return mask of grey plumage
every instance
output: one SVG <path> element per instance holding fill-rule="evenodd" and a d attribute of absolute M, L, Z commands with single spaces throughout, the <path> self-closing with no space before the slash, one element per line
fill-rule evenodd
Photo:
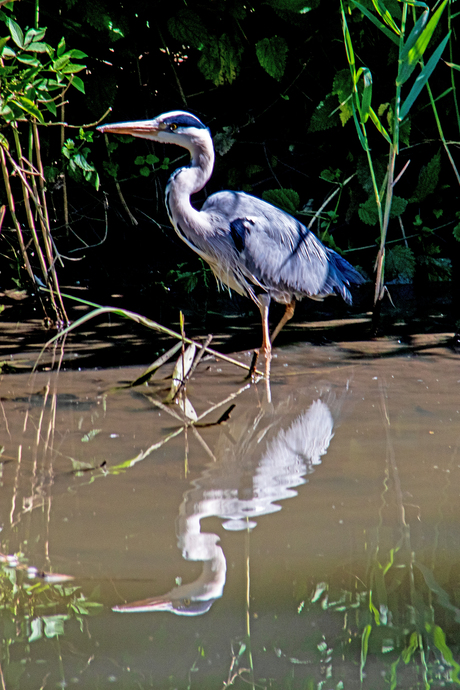
<path fill-rule="evenodd" d="M 268 327 L 268 312 L 271 298 L 286 305 L 286 313 L 272 335 L 272 340 L 294 313 L 295 301 L 307 297 L 320 300 L 329 295 L 339 294 L 347 303 L 351 303 L 350 284 L 363 282 L 361 275 L 345 260 L 334 251 L 325 247 L 314 234 L 295 218 L 259 198 L 241 192 L 225 191 L 211 195 L 199 211 L 192 206 L 190 196 L 202 189 L 211 176 L 214 163 L 214 150 L 209 130 L 194 115 L 181 111 L 174 111 L 159 116 L 153 120 L 112 124 L 99 127 L 99 131 L 126 134 L 161 142 L 177 144 L 189 150 L 191 157 L 189 166 L 178 169 L 170 177 L 166 190 L 166 206 L 171 222 L 177 233 L 188 246 L 208 262 L 218 281 L 255 302 L 261 311 L 263 330 L 263 348 L 267 356 L 272 351 Z"/>

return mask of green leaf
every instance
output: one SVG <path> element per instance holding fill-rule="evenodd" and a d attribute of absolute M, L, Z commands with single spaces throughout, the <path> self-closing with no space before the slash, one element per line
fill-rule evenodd
<path fill-rule="evenodd" d="M 84 94 L 85 94 L 85 89 L 83 80 L 79 77 L 73 75 L 73 79 L 71 76 L 72 85 L 79 91 Z"/>
<path fill-rule="evenodd" d="M 50 53 L 51 49 L 49 45 L 45 43 L 41 42 L 33 42 L 28 46 L 28 50 L 33 52 L 44 53 Z"/>
<path fill-rule="evenodd" d="M 401 245 L 397 245 L 392 248 L 387 248 L 385 258 L 385 275 L 387 280 L 394 280 L 399 283 L 411 283 L 415 274 L 416 262 L 413 251 L 408 247 Z"/>
<path fill-rule="evenodd" d="M 412 73 L 416 65 L 423 56 L 427 48 L 448 0 L 444 1 L 424 28 L 422 23 L 417 26 L 423 20 L 425 12 L 416 24 L 408 39 L 409 46 L 405 46 L 401 54 L 400 65 L 399 71 L 396 83 L 401 86 L 409 77 Z M 411 36 L 417 30 L 418 35 Z"/>
<path fill-rule="evenodd" d="M 71 49 L 68 53 L 71 58 L 79 60 L 80 59 L 84 59 L 88 57 L 88 55 L 82 51 L 77 49 Z"/>
<path fill-rule="evenodd" d="M 0 38 L 0 55 L 1 55 L 4 48 L 7 43 L 10 39 L 10 36 L 6 36 L 8 37 Z"/>
<path fill-rule="evenodd" d="M 408 63 L 407 62 L 410 49 L 411 50 L 415 47 L 416 43 L 428 20 L 429 12 L 427 9 L 422 14 L 417 21 L 405 43 L 401 52 L 399 63 L 400 63 L 399 70 L 398 80 L 404 79 Z M 416 62 L 414 64 L 415 67 Z"/>
<path fill-rule="evenodd" d="M 441 153 L 439 149 L 431 160 L 421 169 L 416 189 L 409 201 L 411 202 L 419 202 L 425 199 L 430 194 L 434 192 L 438 183 L 440 171 L 441 159 Z"/>
<path fill-rule="evenodd" d="M 357 79 L 359 79 L 362 73 L 363 77 L 364 86 L 360 108 L 361 109 L 360 116 L 361 122 L 364 123 L 366 122 L 370 114 L 370 110 L 372 97 L 372 74 L 368 68 L 360 68 L 357 73 Z"/>
<path fill-rule="evenodd" d="M 197 13 L 189 9 L 183 9 L 170 18 L 167 24 L 169 31 L 174 38 L 183 44 L 188 45 L 201 51 L 205 43 L 212 42 L 215 37 L 209 35 L 206 27 Z"/>
<path fill-rule="evenodd" d="M 355 6 L 376 26 L 391 40 L 397 45 L 399 46 L 399 40 L 397 36 L 394 32 L 390 30 L 387 26 L 378 20 L 372 13 L 359 3 L 355 0 L 352 0 Z M 398 35 L 400 33 L 398 30 Z"/>
<path fill-rule="evenodd" d="M 345 69 L 338 71 L 334 77 L 333 84 L 332 93 L 337 95 L 339 101 L 340 115 L 340 119 L 343 126 L 353 115 L 353 108 L 351 99 L 353 92 L 353 82 L 349 69 Z M 332 117 L 328 118 L 333 121 L 328 127 L 335 123 Z"/>
<path fill-rule="evenodd" d="M 198 67 L 205 77 L 213 82 L 217 86 L 226 83 L 232 83 L 235 79 L 239 70 L 243 48 L 236 38 L 230 38 L 227 34 L 223 34 L 220 38 L 215 37 L 203 47 L 202 55 L 198 63 Z"/>
<path fill-rule="evenodd" d="M 65 51 L 66 47 L 66 43 L 64 37 L 62 37 L 57 47 L 57 56 L 60 57 Z"/>
<path fill-rule="evenodd" d="M 370 225 L 376 225 L 379 221 L 377 204 L 374 196 L 370 196 L 369 199 L 361 204 L 358 210 L 358 214 L 363 223 Z M 402 215 L 407 207 L 408 201 L 402 197 L 394 196 L 393 195 L 390 213 L 390 217 L 393 218 Z"/>
<path fill-rule="evenodd" d="M 379 218 L 377 206 L 376 201 L 374 197 L 370 197 L 368 200 L 360 204 L 358 211 L 358 215 L 362 222 L 368 225 L 375 225 L 379 222 Z"/>
<path fill-rule="evenodd" d="M 342 17 L 342 28 L 344 37 L 345 47 L 348 62 L 355 72 L 355 61 L 353 47 L 351 37 L 346 19 L 345 14 L 342 7 L 341 11 Z"/>
<path fill-rule="evenodd" d="M 40 111 L 34 103 L 34 102 L 27 98 L 23 96 L 18 96 L 13 102 L 20 107 L 20 108 L 40 121 L 43 122 L 43 117 Z"/>
<path fill-rule="evenodd" d="M 392 142 L 390 137 L 386 130 L 381 123 L 378 117 L 372 108 L 370 108 L 369 111 L 369 115 L 371 120 L 377 129 L 379 131 L 389 144 L 393 143 Z"/>
<path fill-rule="evenodd" d="M 82 153 L 77 153 L 74 157 L 73 155 L 73 160 L 76 166 L 85 171 L 91 171 L 89 172 L 95 171 L 95 169 L 93 165 L 89 163 L 85 157 Z"/>
<path fill-rule="evenodd" d="M 103 165 L 104 170 L 107 174 L 115 179 L 117 179 L 118 175 L 119 165 L 118 163 L 109 162 L 104 160 Z"/>
<path fill-rule="evenodd" d="M 424 10 L 429 8 L 427 4 L 418 0 L 398 0 L 410 6 L 414 6 L 423 8 Z"/>
<path fill-rule="evenodd" d="M 44 101 L 44 104 L 48 110 L 52 115 L 56 116 L 57 114 L 57 110 L 55 102 L 51 100 L 48 100 Z"/>
<path fill-rule="evenodd" d="M 359 140 L 363 149 L 366 151 L 369 149 L 367 140 L 363 133 L 360 123 L 359 124 L 356 112 L 356 108 L 352 102 L 353 113 L 353 117 L 355 125 Z"/>
<path fill-rule="evenodd" d="M 428 80 L 435 68 L 449 39 L 451 32 L 449 32 L 434 52 L 426 65 L 418 76 L 408 96 L 402 105 L 400 111 L 399 118 L 402 122 L 407 115 L 410 109 Z"/>
<path fill-rule="evenodd" d="M 36 28 L 29 28 L 25 36 L 24 43 L 24 47 L 29 47 L 30 44 L 34 42 L 41 42 L 44 37 L 46 32 L 46 28 L 34 29 Z"/>
<path fill-rule="evenodd" d="M 76 64 L 78 63 L 67 63 L 60 71 L 60 72 L 67 75 L 68 74 L 74 74 L 86 68 L 86 65 Z"/>
<path fill-rule="evenodd" d="M 364 668 L 366 663 L 368 651 L 369 640 L 372 630 L 372 626 L 368 624 L 364 627 L 361 638 L 361 650 L 360 673 L 361 683 L 364 677 Z"/>
<path fill-rule="evenodd" d="M 11 17 L 7 17 L 6 22 L 5 22 L 10 32 L 12 38 L 14 42 L 18 47 L 23 48 L 24 46 L 24 35 L 20 27 Z"/>
<path fill-rule="evenodd" d="M 256 44 L 256 54 L 260 64 L 270 76 L 279 81 L 280 81 L 284 74 L 287 60 L 288 48 L 286 41 L 283 37 L 274 36 L 270 38 L 264 38 Z"/>
<path fill-rule="evenodd" d="M 331 93 L 326 96 L 325 99 L 318 104 L 311 118 L 308 129 L 309 132 L 321 131 L 326 130 L 337 125 L 339 121 L 337 116 L 333 116 L 334 111 L 337 111 L 335 96 Z"/>
<path fill-rule="evenodd" d="M 372 0 L 374 6 L 379 15 L 381 16 L 387 26 L 389 26 L 398 36 L 401 33 L 399 27 L 395 23 L 391 14 L 388 10 L 384 4 L 382 0 Z"/>
<path fill-rule="evenodd" d="M 68 64 L 70 60 L 70 55 L 66 54 L 57 58 L 57 60 L 53 61 L 52 66 L 53 70 L 57 72 L 62 71 L 63 67 Z"/>
<path fill-rule="evenodd" d="M 460 222 L 456 224 L 453 229 L 453 235 L 455 239 L 459 242 L 460 242 Z M 459 215 L 457 212 L 457 217 L 458 219 Z M 0 143 L 1 145 L 1 141 Z"/>
<path fill-rule="evenodd" d="M 7 58 L 12 58 L 16 57 L 16 52 L 9 46 L 7 45 L 3 48 L 2 53 L 2 57 Z"/>
<path fill-rule="evenodd" d="M 144 166 L 139 169 L 140 176 L 148 177 L 149 176 L 151 171 L 149 167 L 145 166 Z"/>
<path fill-rule="evenodd" d="M 444 632 L 441 627 L 435 625 L 433 632 L 433 637 L 435 645 L 441 653 L 448 665 L 454 668 L 454 671 L 452 676 L 452 680 L 458 684 L 459 682 L 459 678 L 460 666 L 454 658 L 451 650 L 446 643 L 446 636 Z"/>
<path fill-rule="evenodd" d="M 397 217 L 403 214 L 408 204 L 408 200 L 394 195 L 392 199 L 390 214 L 391 218 Z"/>
<path fill-rule="evenodd" d="M 415 651 L 418 649 L 419 643 L 418 633 L 414 631 L 410 636 L 409 640 L 409 644 L 403 650 L 401 654 L 402 659 L 406 665 L 409 663 Z"/>
<path fill-rule="evenodd" d="M 145 162 L 150 165 L 155 165 L 160 160 L 156 155 L 152 154 L 148 154 L 145 158 Z"/>
<path fill-rule="evenodd" d="M 21 53 L 17 55 L 17 57 L 18 61 L 24 64 L 26 64 L 30 66 L 39 67 L 42 65 L 34 55 L 26 53 Z"/>
<path fill-rule="evenodd" d="M 295 190 L 283 188 L 283 189 L 269 190 L 263 191 L 262 197 L 264 200 L 290 213 L 294 213 L 298 211 L 300 205 L 300 201 L 298 193 Z"/>

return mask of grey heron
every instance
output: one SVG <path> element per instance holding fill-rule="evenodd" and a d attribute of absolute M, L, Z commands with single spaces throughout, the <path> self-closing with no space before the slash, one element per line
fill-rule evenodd
<path fill-rule="evenodd" d="M 215 156 L 210 130 L 195 115 L 182 111 L 170 111 L 150 120 L 117 123 L 100 126 L 98 130 L 104 133 L 126 134 L 162 143 L 176 144 L 188 150 L 191 158 L 189 165 L 175 170 L 169 179 L 166 189 L 166 207 L 170 220 L 178 235 L 186 244 L 209 264 L 218 281 L 239 294 L 251 298 L 261 311 L 263 335 L 262 348 L 268 360 L 271 353 L 271 343 L 284 325 L 294 314 L 295 302 L 305 297 L 320 300 L 329 295 L 338 294 L 351 305 L 350 283 L 363 283 L 363 276 L 336 252 L 324 246 L 314 234 L 294 217 L 267 202 L 243 192 L 223 191 L 212 194 L 198 211 L 191 203 L 191 197 L 205 186 L 212 174 Z M 286 305 L 285 313 L 270 338 L 268 318 L 271 299 Z"/>
<path fill-rule="evenodd" d="M 247 410 L 231 424 L 221 438 L 222 443 L 217 446 L 217 457 L 193 483 L 193 488 L 185 492 L 176 523 L 178 545 L 185 560 L 202 563 L 202 571 L 195 581 L 175 586 L 165 594 L 113 607 L 114 611 L 123 613 L 168 611 L 181 616 L 197 616 L 206 613 L 223 594 L 226 582 L 227 564 L 225 553 L 216 534 L 206 531 L 202 521 L 208 518 L 220 518 L 224 529 L 232 532 L 253 530 L 261 517 L 281 511 L 282 507 L 279 502 L 297 496 L 297 488 L 308 481 L 305 475 L 311 475 L 322 462 L 334 435 L 335 420 L 330 405 L 319 397 L 299 413 L 297 406 L 302 398 L 297 391 L 295 402 L 283 400 L 275 407 L 269 406 L 263 410 L 256 406 L 252 413 Z"/>

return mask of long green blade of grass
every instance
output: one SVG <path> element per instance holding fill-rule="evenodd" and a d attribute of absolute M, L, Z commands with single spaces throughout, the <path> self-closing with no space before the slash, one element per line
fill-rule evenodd
<path fill-rule="evenodd" d="M 354 0 L 353 1 L 354 5 L 378 28 L 389 38 L 397 45 L 399 45 L 399 38 L 398 40 L 399 30 L 397 35 L 392 31 L 384 24 L 377 19 L 373 14 L 362 5 Z"/>
<path fill-rule="evenodd" d="M 437 26 L 448 0 L 445 0 L 435 13 L 423 30 L 419 34 L 415 41 L 411 40 L 412 33 L 408 39 L 411 44 L 407 50 L 407 43 L 401 53 L 399 73 L 397 79 L 397 84 L 400 85 L 404 84 L 412 73 L 415 67 L 424 54 L 428 46 L 432 36 Z M 414 32 L 418 22 L 414 28 Z"/>
<path fill-rule="evenodd" d="M 450 32 L 449 32 L 434 52 L 416 80 L 408 96 L 401 107 L 399 119 L 403 121 L 434 70 L 450 37 Z"/>

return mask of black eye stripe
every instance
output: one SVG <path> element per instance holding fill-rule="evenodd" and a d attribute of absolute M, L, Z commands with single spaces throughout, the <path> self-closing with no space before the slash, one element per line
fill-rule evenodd
<path fill-rule="evenodd" d="M 175 125 L 181 127 L 193 127 L 201 129 L 206 129 L 206 126 L 197 118 L 191 115 L 185 113 L 174 116 L 167 117 L 163 121 L 165 125 Z"/>

